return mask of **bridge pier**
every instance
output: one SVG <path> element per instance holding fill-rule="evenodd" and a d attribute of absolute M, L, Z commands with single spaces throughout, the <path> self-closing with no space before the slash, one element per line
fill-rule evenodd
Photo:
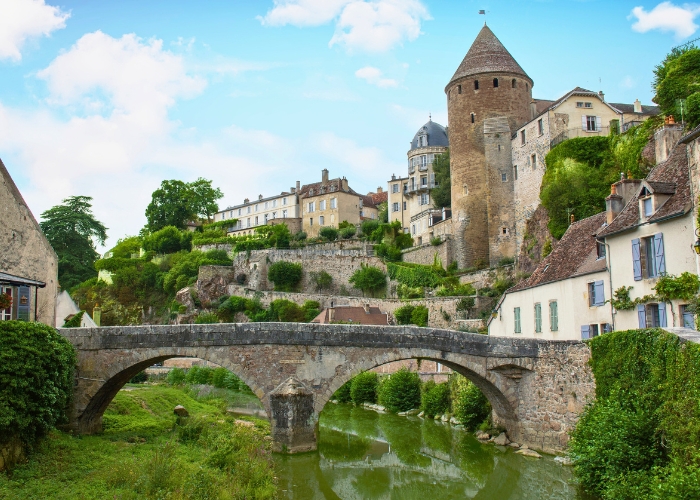
<path fill-rule="evenodd" d="M 314 416 L 314 394 L 295 378 L 290 377 L 273 391 L 269 396 L 271 414 L 270 418 L 273 443 L 273 451 L 287 453 L 297 453 L 315 450 L 317 446 L 316 423 Z"/>

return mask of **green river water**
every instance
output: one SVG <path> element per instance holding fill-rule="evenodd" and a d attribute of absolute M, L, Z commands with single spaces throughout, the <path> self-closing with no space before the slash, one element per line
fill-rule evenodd
<path fill-rule="evenodd" d="M 479 443 L 470 432 L 431 420 L 378 413 L 349 405 L 328 404 L 320 415 L 318 452 L 296 455 L 277 455 L 276 462 L 282 498 L 310 500 L 323 499 L 376 499 L 437 500 L 460 499 L 491 500 L 546 500 L 578 498 L 571 468 L 560 465 L 547 455 L 540 460 L 516 455 L 512 449 Z"/>

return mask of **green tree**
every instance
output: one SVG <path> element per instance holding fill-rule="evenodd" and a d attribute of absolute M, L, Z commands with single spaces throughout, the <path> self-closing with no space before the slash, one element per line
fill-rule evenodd
<path fill-rule="evenodd" d="M 301 264 L 284 261 L 279 261 L 270 265 L 268 272 L 268 278 L 274 285 L 274 290 L 277 291 L 292 292 L 301 280 L 302 278 L 302 266 Z"/>
<path fill-rule="evenodd" d="M 663 114 L 672 115 L 679 121 L 683 118 L 690 127 L 694 127 L 700 123 L 700 49 L 694 46 L 672 50 L 661 63 L 654 70 L 655 75 L 653 84 L 656 94 L 653 100 L 659 105 Z M 685 104 L 682 114 L 680 104 L 685 99 Z"/>
<path fill-rule="evenodd" d="M 42 230 L 58 256 L 58 276 L 59 282 L 63 289 L 70 289 L 97 274 L 94 268 L 94 263 L 100 257 L 95 248 L 94 240 L 104 245 L 107 228 L 93 216 L 91 202 L 93 198 L 86 196 L 74 196 L 63 200 L 63 204 L 55 206 L 42 213 L 40 225 Z"/>
<path fill-rule="evenodd" d="M 385 406 L 388 411 L 393 412 L 401 412 L 406 411 L 420 407 L 421 401 L 421 382 L 418 374 L 410 371 L 404 367 L 391 375 L 380 384 L 378 398 L 381 405 Z"/>
<path fill-rule="evenodd" d="M 146 229 L 150 232 L 155 232 L 167 226 L 173 226 L 179 229 L 185 229 L 188 221 L 203 219 L 210 221 L 214 213 L 218 211 L 216 200 L 222 198 L 223 194 L 219 188 L 213 188 L 209 180 L 200 178 L 190 184 L 179 180 L 166 180 L 162 181 L 160 188 L 153 192 L 152 199 L 145 212 L 147 223 Z"/>
<path fill-rule="evenodd" d="M 388 202 L 382 202 L 377 206 L 378 212 L 378 219 L 380 223 L 388 223 L 389 220 Z"/>
<path fill-rule="evenodd" d="M 372 296 L 384 289 L 386 286 L 386 275 L 383 271 L 376 267 L 362 264 L 360 269 L 356 270 L 348 281 L 355 287 L 362 290 L 363 294 L 368 293 Z"/>
<path fill-rule="evenodd" d="M 436 156 L 433 165 L 433 171 L 435 175 L 435 181 L 438 186 L 431 190 L 431 195 L 433 203 L 436 208 L 450 207 L 451 203 L 451 188 L 450 165 L 450 154 L 448 149 L 443 153 Z"/>

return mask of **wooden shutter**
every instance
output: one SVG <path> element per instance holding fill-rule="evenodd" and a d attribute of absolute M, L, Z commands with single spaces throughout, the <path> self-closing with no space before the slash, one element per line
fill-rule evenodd
<path fill-rule="evenodd" d="M 604 281 L 597 281 L 594 283 L 595 293 L 595 306 L 603 306 L 605 303 L 604 285 Z"/>
<path fill-rule="evenodd" d="M 633 264 L 634 280 L 638 281 L 642 280 L 641 249 L 640 251 L 640 239 L 632 239 L 632 250 Z"/>
<path fill-rule="evenodd" d="M 587 130 L 587 117 L 586 115 L 582 115 L 582 130 Z"/>
<path fill-rule="evenodd" d="M 644 305 L 640 303 L 637 307 L 639 326 L 640 329 L 643 329 L 647 327 L 646 316 L 646 310 Z"/>
<path fill-rule="evenodd" d="M 550 303 L 550 323 L 551 331 L 558 331 L 558 305 L 556 301 Z"/>
<path fill-rule="evenodd" d="M 514 332 L 517 333 L 521 333 L 520 309 L 519 307 L 515 307 L 517 308 L 514 308 Z"/>
<path fill-rule="evenodd" d="M 667 323 L 666 304 L 664 303 L 659 303 L 658 305 L 659 317 L 659 327 L 667 327 Z"/>
<path fill-rule="evenodd" d="M 657 271 L 657 275 L 662 275 L 666 274 L 663 236 L 662 232 L 654 235 L 654 257 Z"/>
<path fill-rule="evenodd" d="M 602 130 L 601 123 L 601 117 L 597 116 L 595 117 L 596 123 L 596 129 L 597 131 L 601 131 Z"/>
<path fill-rule="evenodd" d="M 541 304 L 539 303 L 535 305 L 535 331 L 539 333 L 540 332 L 542 331 L 542 327 Z"/>
<path fill-rule="evenodd" d="M 589 325 L 582 325 L 581 328 L 581 336 L 582 340 L 589 339 L 590 337 L 590 329 Z"/>

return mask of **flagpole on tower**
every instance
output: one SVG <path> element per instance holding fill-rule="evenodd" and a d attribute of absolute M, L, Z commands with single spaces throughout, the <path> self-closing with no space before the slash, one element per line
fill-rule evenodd
<path fill-rule="evenodd" d="M 483 15 L 486 16 L 486 10 L 479 10 L 478 13 L 479 15 Z M 485 20 L 484 25 L 486 25 L 486 17 Z"/>

